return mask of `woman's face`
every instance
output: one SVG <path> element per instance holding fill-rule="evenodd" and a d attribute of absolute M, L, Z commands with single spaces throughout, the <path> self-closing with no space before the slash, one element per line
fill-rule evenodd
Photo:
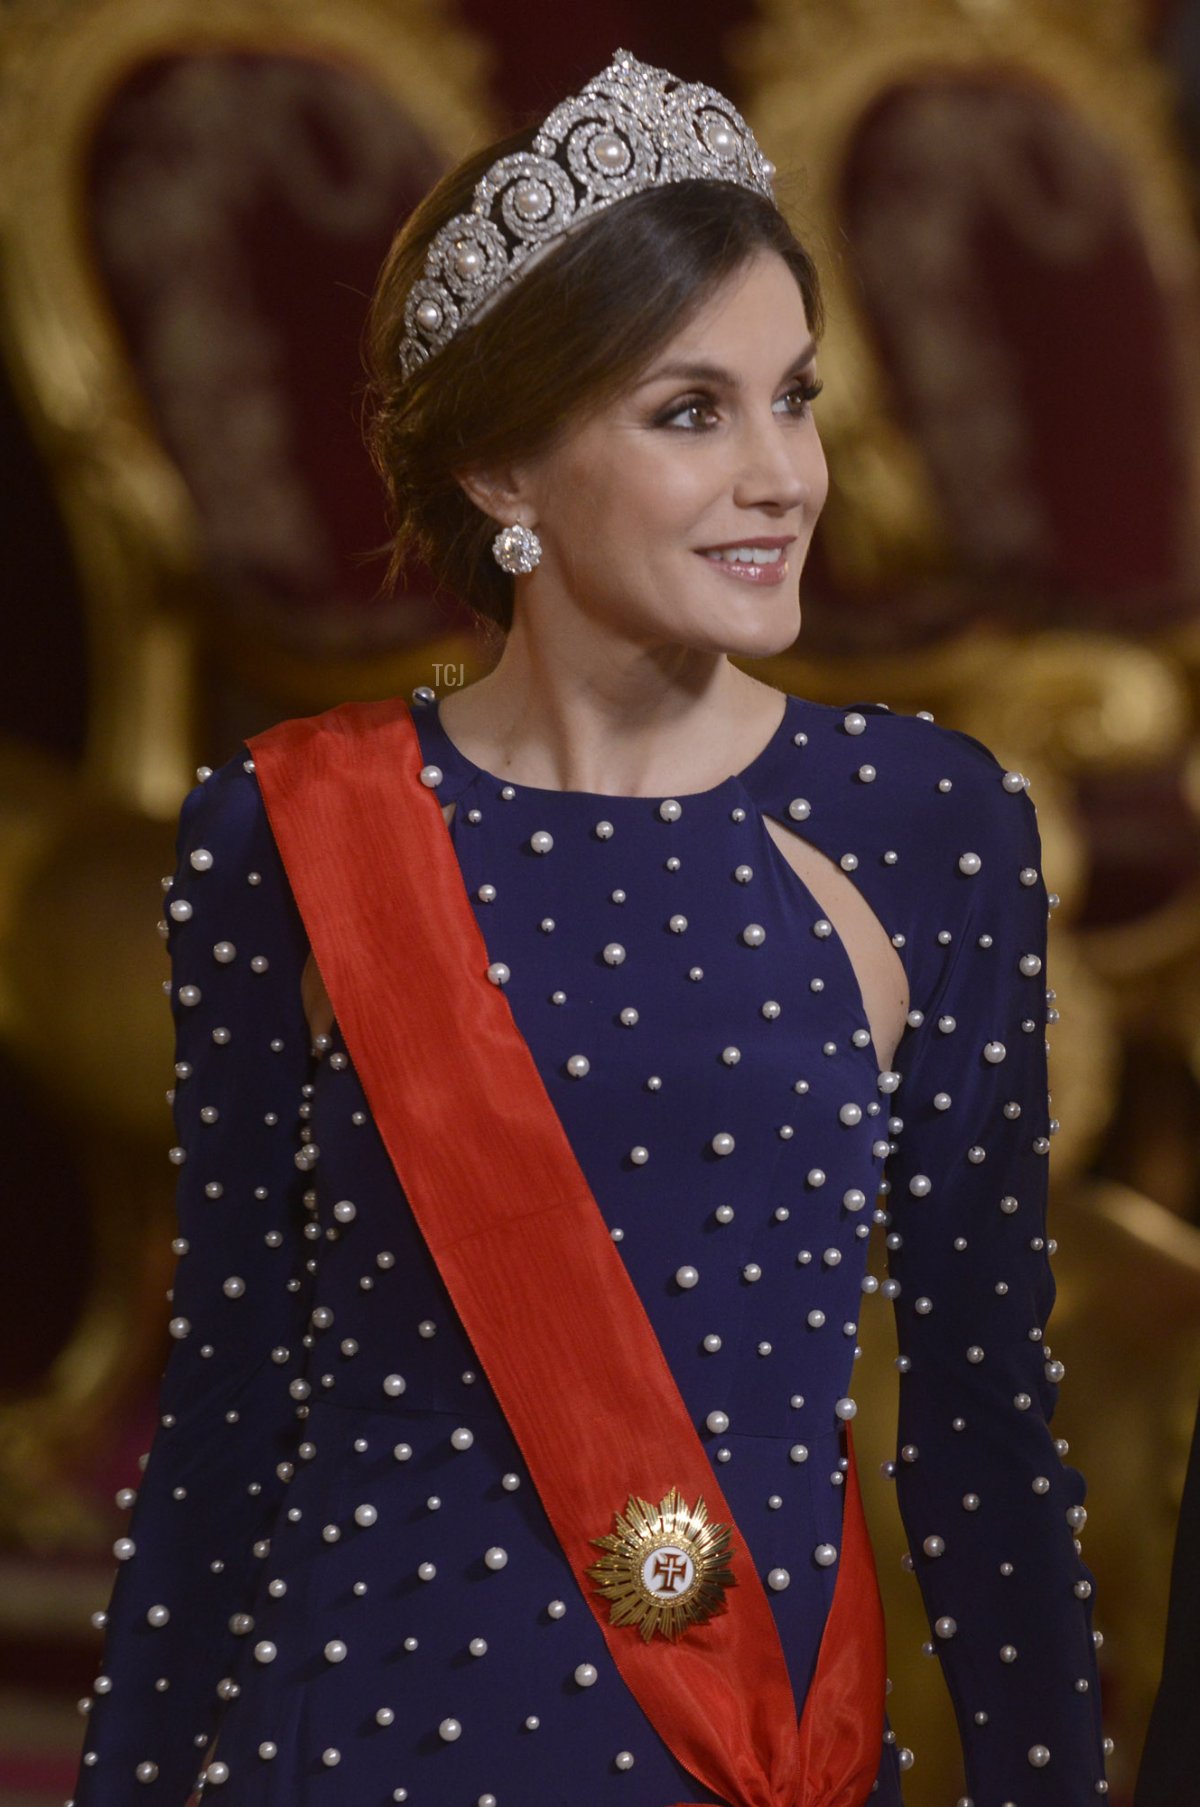
<path fill-rule="evenodd" d="M 542 622 L 572 605 L 593 623 L 645 645 L 676 645 L 754 657 L 785 650 L 800 630 L 799 581 L 815 524 L 828 493 L 828 473 L 809 399 L 815 376 L 815 351 L 799 286 L 782 257 L 765 250 L 732 275 L 686 327 L 650 360 L 632 387 L 518 472 L 520 516 L 537 529 L 544 550 L 541 566 L 523 582 Z"/>

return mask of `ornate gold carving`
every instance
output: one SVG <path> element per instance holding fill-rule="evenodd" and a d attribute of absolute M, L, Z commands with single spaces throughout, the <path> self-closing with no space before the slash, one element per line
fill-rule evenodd
<path fill-rule="evenodd" d="M 435 0 L 172 0 L 20 0 L 0 20 L 0 151 L 7 178 L 0 196 L 0 239 L 7 269 L 1 329 L 24 407 L 56 486 L 88 594 L 93 702 L 84 770 L 100 788 L 163 820 L 172 820 L 194 767 L 204 563 L 200 526 L 191 496 L 149 416 L 91 254 L 79 187 L 89 139 L 112 93 L 143 62 L 174 53 L 257 51 L 339 64 L 397 105 L 424 139 L 449 161 L 492 127 L 480 100 L 486 55 L 477 41 L 445 20 Z M 336 649 L 322 658 L 325 696 L 361 694 L 377 667 L 376 655 L 349 657 Z"/>
<path fill-rule="evenodd" d="M 430 0 L 21 0 L 0 10 L 0 244 L 6 269 L 0 328 L 12 378 L 58 496 L 86 592 L 91 713 L 83 772 L 57 771 L 44 784 L 33 758 L 0 747 L 0 1037 L 22 1071 L 52 1099 L 78 1144 L 90 1191 L 92 1289 L 72 1336 L 35 1396 L 7 1399 L 0 1408 L 0 1534 L 37 1546 L 96 1545 L 103 1519 L 70 1485 L 71 1464 L 111 1430 L 112 1413 L 154 1367 L 162 1334 L 161 1298 L 170 1278 L 160 1085 L 153 1070 L 169 1043 L 170 1020 L 155 983 L 154 928 L 143 901 L 170 865 L 170 825 L 208 747 L 196 744 L 204 646 L 201 530 L 193 502 L 148 413 L 93 261 L 82 187 L 89 144 L 113 93 L 145 62 L 160 56 L 252 51 L 343 67 L 400 109 L 438 155 L 450 160 L 492 129 L 481 101 L 485 52 Z M 340 697 L 378 695 L 430 681 L 431 653 L 450 663 L 464 658 L 460 642 L 391 657 L 322 655 L 317 674 L 294 653 L 277 660 L 245 639 L 214 651 L 288 709 L 321 709 Z M 122 1027 L 123 1060 L 110 1058 L 114 1024 Z"/>
<path fill-rule="evenodd" d="M 1031 106 L 1034 94 L 1057 96 L 1065 126 L 1044 147 L 1064 181 L 1089 183 L 1089 147 L 1112 151 L 1161 286 L 1179 294 L 1194 280 L 1197 261 L 1181 152 L 1173 140 L 1168 80 L 1146 50 L 1131 0 L 764 0 L 761 22 L 737 34 L 733 54 L 743 74 L 747 118 L 781 173 L 781 200 L 794 186 L 793 220 L 820 259 L 830 318 L 821 361 L 827 380 L 821 423 L 837 478 L 824 514 L 824 545 L 837 578 L 849 587 L 945 571 L 953 560 L 948 526 L 919 451 L 889 408 L 887 378 L 865 328 L 852 267 L 844 257 L 839 188 L 853 141 L 869 111 L 888 93 L 909 83 L 934 83 L 917 118 L 903 128 L 923 135 L 912 154 L 934 160 L 949 188 L 956 168 L 925 140 L 939 131 L 939 116 L 969 103 L 958 93 L 959 78 L 986 75 L 996 83 L 985 100 L 1000 116 Z M 987 491 L 970 523 L 1014 546 L 1036 546 L 1040 528 L 1037 497 L 1020 480 L 1020 421 L 1006 399 L 1002 348 L 979 345 L 977 333 L 970 347 L 973 383 L 954 392 L 965 405 L 948 411 L 946 430 L 987 454 Z M 925 211 L 902 220 L 903 257 L 887 246 L 889 281 L 952 286 L 960 275 L 953 222 Z M 999 116 L 994 131 L 966 137 L 964 180 L 981 185 L 992 200 L 1014 192 L 1013 169 L 1004 156 L 1005 122 Z M 937 318 L 936 379 L 945 384 L 957 309 L 951 294 Z M 919 365 L 925 302 L 913 318 L 911 355 Z M 1007 212 L 1032 228 L 1027 193 Z M 855 257 L 870 257 L 870 244 L 855 247 Z"/>

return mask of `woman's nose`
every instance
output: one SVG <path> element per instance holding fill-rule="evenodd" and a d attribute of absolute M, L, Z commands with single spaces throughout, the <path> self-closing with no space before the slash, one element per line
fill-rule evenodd
<path fill-rule="evenodd" d="M 742 506 L 767 506 L 781 512 L 798 508 L 812 498 L 814 490 L 824 483 L 825 462 L 819 439 L 812 425 L 798 430 L 793 422 L 783 422 L 773 412 L 768 423 L 749 423 L 739 441 L 739 459 L 734 499 Z"/>

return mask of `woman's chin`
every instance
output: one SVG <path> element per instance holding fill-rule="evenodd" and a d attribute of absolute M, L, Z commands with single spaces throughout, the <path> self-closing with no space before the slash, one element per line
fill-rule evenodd
<path fill-rule="evenodd" d="M 736 618 L 727 619 L 720 631 L 726 651 L 732 656 L 759 658 L 773 656 L 788 651 L 801 631 L 801 609 L 798 596 L 794 594 L 785 599 L 777 595 L 769 599 L 764 596 L 752 599 L 759 605 L 753 612 L 739 611 Z"/>

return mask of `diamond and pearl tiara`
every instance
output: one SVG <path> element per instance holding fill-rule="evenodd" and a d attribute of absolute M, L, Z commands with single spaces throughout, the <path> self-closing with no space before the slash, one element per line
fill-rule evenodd
<path fill-rule="evenodd" d="M 727 99 L 707 85 L 690 84 L 619 49 L 608 67 L 553 110 L 539 128 L 531 151 L 505 156 L 490 167 L 475 187 L 470 211 L 458 214 L 442 227 L 429 246 L 423 273 L 410 290 L 398 358 L 406 378 L 480 315 L 546 247 L 615 202 L 657 186 L 695 178 L 730 182 L 754 190 L 773 201 L 774 165 L 764 159 L 746 121 Z"/>

